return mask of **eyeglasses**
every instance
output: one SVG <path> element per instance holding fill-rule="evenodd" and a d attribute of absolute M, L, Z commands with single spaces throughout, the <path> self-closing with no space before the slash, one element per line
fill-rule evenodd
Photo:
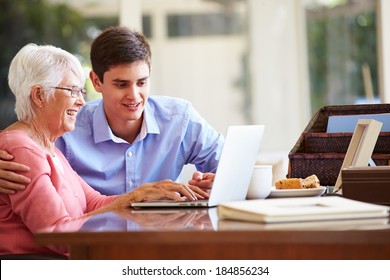
<path fill-rule="evenodd" d="M 87 93 L 85 89 L 83 88 L 79 88 L 75 86 L 71 88 L 57 87 L 51 87 L 53 88 L 63 90 L 70 91 L 71 96 L 74 98 L 78 98 L 80 96 L 80 92 L 82 97 L 86 96 Z"/>

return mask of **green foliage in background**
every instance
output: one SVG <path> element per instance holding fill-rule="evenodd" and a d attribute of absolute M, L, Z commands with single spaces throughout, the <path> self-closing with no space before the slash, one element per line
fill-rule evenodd
<path fill-rule="evenodd" d="M 61 47 L 72 53 L 78 53 L 78 42 L 85 39 L 85 23 L 80 15 L 65 5 L 51 5 L 47 4 L 42 0 L 0 0 L 0 24 L 1 28 L 0 39 L 1 50 L 0 55 L 0 97 L 1 101 L 0 110 L 0 128 L 3 128 L 16 119 L 13 111 L 14 105 L 14 98 L 8 87 L 7 78 L 9 64 L 12 58 L 21 47 L 28 43 L 32 42 L 38 44 L 50 44 Z"/>
<path fill-rule="evenodd" d="M 64 49 L 78 56 L 81 62 L 87 66 L 89 65 L 89 54 L 90 44 L 93 38 L 101 29 L 118 23 L 117 18 L 106 18 L 86 19 L 81 14 L 65 4 L 51 4 L 44 0 L 0 0 L 0 44 L 1 48 L 0 57 L 0 129 L 5 128 L 16 119 L 14 112 L 14 97 L 8 86 L 7 78 L 9 65 L 13 57 L 21 47 L 28 43 L 45 44 L 50 44 Z M 90 84 L 86 85 L 90 90 Z"/>
<path fill-rule="evenodd" d="M 307 23 L 310 81 L 310 87 L 312 110 L 313 114 L 319 108 L 326 105 L 337 105 L 354 104 L 360 99 L 365 100 L 366 94 L 363 80 L 362 69 L 363 65 L 368 65 L 371 72 L 373 90 L 375 97 L 378 97 L 377 49 L 376 27 L 376 12 L 374 10 L 356 14 L 345 14 L 327 12 L 327 16 L 308 18 Z"/>

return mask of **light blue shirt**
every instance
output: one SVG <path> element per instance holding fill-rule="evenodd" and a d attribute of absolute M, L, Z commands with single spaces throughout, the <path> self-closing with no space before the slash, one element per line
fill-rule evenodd
<path fill-rule="evenodd" d="M 131 191 L 143 183 L 159 181 L 166 179 L 181 181 L 182 167 L 187 164 L 194 164 L 200 172 L 215 172 L 221 152 L 224 141 L 223 135 L 215 131 L 199 114 L 188 101 L 176 98 L 161 96 L 150 96 L 145 107 L 142 128 L 134 143 L 130 144 L 122 139 L 115 136 L 108 125 L 104 112 L 102 99 L 92 101 L 87 103 L 78 114 L 75 131 L 66 133 L 56 141 L 56 145 L 63 153 L 75 171 L 91 186 L 103 194 L 110 195 L 120 194 Z"/>

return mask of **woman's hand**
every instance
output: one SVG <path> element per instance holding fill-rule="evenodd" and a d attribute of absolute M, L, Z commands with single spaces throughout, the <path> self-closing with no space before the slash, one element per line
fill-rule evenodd
<path fill-rule="evenodd" d="M 208 199 L 209 195 L 206 191 L 202 190 L 202 188 L 181 183 L 177 183 L 171 180 L 166 180 L 157 182 L 146 183 L 140 186 L 134 190 L 128 193 L 118 196 L 118 198 L 114 200 L 110 208 L 114 207 L 114 209 L 122 208 L 126 207 L 130 207 L 131 203 L 136 202 L 155 200 L 160 200 L 165 199 L 179 201 L 195 201 L 199 199 Z"/>

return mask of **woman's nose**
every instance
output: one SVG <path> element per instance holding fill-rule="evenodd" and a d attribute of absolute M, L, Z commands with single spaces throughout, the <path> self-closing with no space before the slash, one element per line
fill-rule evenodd
<path fill-rule="evenodd" d="M 81 105 L 82 106 L 83 106 L 87 103 L 86 102 L 84 98 L 84 95 L 80 94 L 79 95 L 77 99 L 77 103 Z"/>

